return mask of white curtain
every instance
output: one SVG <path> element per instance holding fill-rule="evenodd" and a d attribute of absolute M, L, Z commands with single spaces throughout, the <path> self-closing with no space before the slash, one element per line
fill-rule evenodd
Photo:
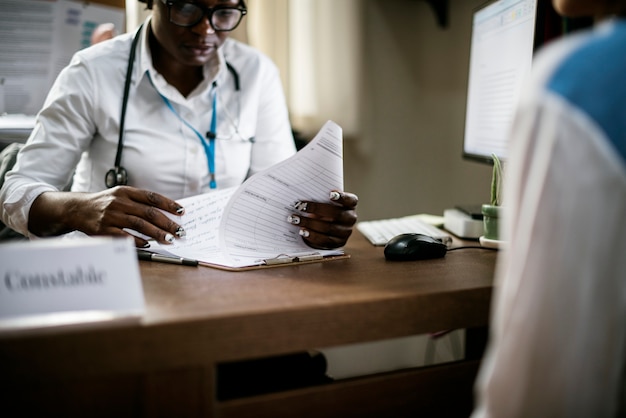
<path fill-rule="evenodd" d="M 138 2 L 137 0 L 125 0 L 126 10 L 126 32 L 133 32 L 145 19 L 150 12 L 146 7 L 145 3 Z"/>
<path fill-rule="evenodd" d="M 280 68 L 290 111 L 293 127 L 309 135 L 316 133 L 326 120 L 332 119 L 344 128 L 344 135 L 353 137 L 358 135 L 359 120 L 361 47 L 361 24 L 359 0 L 248 0 L 249 13 L 248 20 L 249 43 L 269 55 Z"/>

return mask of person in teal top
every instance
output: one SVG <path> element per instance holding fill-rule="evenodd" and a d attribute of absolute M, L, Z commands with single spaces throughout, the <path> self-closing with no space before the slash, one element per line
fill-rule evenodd
<path fill-rule="evenodd" d="M 626 411 L 626 0 L 552 0 L 557 11 L 570 17 L 591 16 L 596 18 L 596 26 L 583 32 L 578 32 L 547 45 L 535 58 L 532 81 L 520 103 L 511 135 L 510 157 L 505 173 L 503 238 L 508 244 L 498 260 L 489 343 L 476 385 L 477 401 L 473 417 L 625 417 Z"/>

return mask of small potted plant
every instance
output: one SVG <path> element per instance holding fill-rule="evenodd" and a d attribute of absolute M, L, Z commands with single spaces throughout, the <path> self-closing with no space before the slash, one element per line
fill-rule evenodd
<path fill-rule="evenodd" d="M 493 168 L 491 184 L 491 197 L 490 204 L 483 204 L 482 208 L 484 231 L 484 238 L 488 240 L 499 241 L 499 227 L 498 227 L 501 208 L 501 193 L 503 177 L 503 172 L 500 159 L 494 154 L 492 154 L 493 164 Z"/>

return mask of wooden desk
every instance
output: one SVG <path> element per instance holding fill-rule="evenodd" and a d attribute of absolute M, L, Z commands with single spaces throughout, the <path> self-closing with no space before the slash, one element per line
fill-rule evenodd
<path fill-rule="evenodd" d="M 466 415 L 472 403 L 472 386 L 479 360 L 472 360 L 382 374 L 289 391 L 227 401 L 216 401 L 215 367 L 218 363 L 295 352 L 308 349 L 399 337 L 455 328 L 484 327 L 487 323 L 496 252 L 470 249 L 450 252 L 442 259 L 414 262 L 387 262 L 381 249 L 372 246 L 356 231 L 346 249 L 350 259 L 237 273 L 141 261 L 141 271 L 147 307 L 141 323 L 70 331 L 44 332 L 35 335 L 0 339 L 0 394 L 2 409 L 9 405 L 23 411 L 39 411 L 38 416 L 123 416 L 310 417 L 388 416 L 392 417 L 452 413 Z"/>

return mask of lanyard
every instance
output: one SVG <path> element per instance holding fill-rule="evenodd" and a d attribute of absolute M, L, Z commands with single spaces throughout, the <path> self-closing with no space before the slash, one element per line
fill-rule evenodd
<path fill-rule="evenodd" d="M 123 99 L 120 120 L 120 127 L 115 162 L 115 167 L 107 172 L 105 179 L 105 184 L 109 188 L 119 185 L 127 185 L 127 174 L 125 169 L 121 165 L 121 160 L 123 148 L 125 114 L 128 100 L 136 49 L 139 40 L 143 25 L 142 23 L 137 30 L 132 41 L 126 74 Z M 215 91 L 212 102 L 213 112 L 210 128 L 210 131 L 206 133 L 206 138 L 203 136 L 192 126 L 179 115 L 167 98 L 162 95 L 155 86 L 148 71 L 148 78 L 150 82 L 172 112 L 196 134 L 204 148 L 209 167 L 210 180 L 209 185 L 212 189 L 216 189 L 215 168 L 215 143 L 217 123 L 216 111 L 217 107 L 217 91 Z M 235 91 L 239 94 L 240 88 L 239 75 L 233 66 L 229 63 L 225 62 L 226 67 L 233 76 L 235 87 Z M 236 125 L 225 107 L 224 107 L 226 115 L 235 128 L 235 132 L 237 133 L 241 140 L 252 143 L 256 142 L 254 136 L 247 139 L 242 138 L 239 132 L 239 120 Z M 214 81 L 213 88 L 214 90 L 217 86 Z M 241 112 L 240 104 L 239 102 L 239 112 Z"/>
<path fill-rule="evenodd" d="M 212 105 L 213 110 L 210 127 L 210 131 L 206 133 L 206 137 L 204 136 L 187 121 L 182 118 L 167 98 L 159 92 L 159 94 L 167 106 L 178 118 L 181 121 L 196 134 L 203 146 L 208 161 L 210 180 L 209 185 L 211 189 L 217 188 L 215 176 L 215 143 L 217 123 L 216 111 L 217 107 L 217 92 L 215 91 L 213 96 Z M 214 90 L 216 86 L 214 83 Z"/>

